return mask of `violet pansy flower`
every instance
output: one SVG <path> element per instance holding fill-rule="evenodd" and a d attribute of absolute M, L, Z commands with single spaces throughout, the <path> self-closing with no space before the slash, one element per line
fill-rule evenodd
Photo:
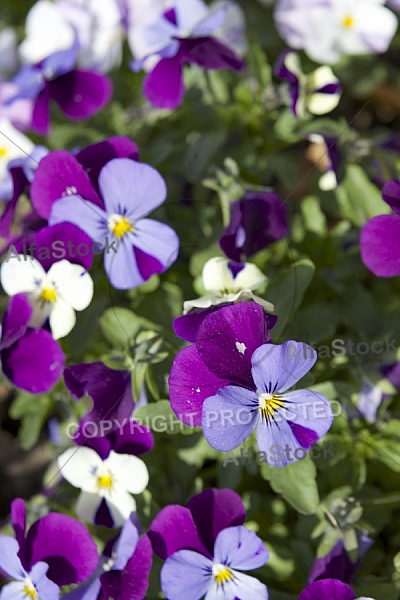
<path fill-rule="evenodd" d="M 71 48 L 59 51 L 47 57 L 39 63 L 32 66 L 24 66 L 15 76 L 13 81 L 18 87 L 18 92 L 6 101 L 9 106 L 15 100 L 23 98 L 31 99 L 34 103 L 32 115 L 31 127 L 38 134 L 47 135 L 50 130 L 50 101 L 54 100 L 66 116 L 73 120 L 81 120 L 89 118 L 104 107 L 111 97 L 112 87 L 110 80 L 106 77 L 93 72 L 74 69 L 79 46 L 75 43 Z"/>
<path fill-rule="evenodd" d="M 336 579 L 326 579 L 311 583 L 299 596 L 297 600 L 326 600 L 329 598 L 336 600 L 375 600 L 371 598 L 361 597 L 356 599 L 356 595 L 350 586 Z"/>
<path fill-rule="evenodd" d="M 274 70 L 276 76 L 288 84 L 292 111 L 296 117 L 302 118 L 308 113 L 316 115 L 322 115 L 330 112 L 336 108 L 340 100 L 341 92 L 341 86 L 339 81 L 329 66 L 322 66 L 309 74 L 304 74 L 301 67 L 300 58 L 298 53 L 291 50 L 286 50 L 279 58 Z"/>
<path fill-rule="evenodd" d="M 140 36 L 144 41 L 139 50 L 135 42 L 136 28 L 131 29 L 131 46 L 136 57 L 131 66 L 136 72 L 150 63 L 151 69 L 144 82 L 144 93 L 148 100 L 160 108 L 175 108 L 182 103 L 185 90 L 183 80 L 183 66 L 187 63 L 197 64 L 207 69 L 230 69 L 240 70 L 244 63 L 235 52 L 245 49 L 243 19 L 240 9 L 231 2 L 223 2 L 209 8 L 202 0 L 175 0 L 170 8 L 156 18 L 155 22 L 144 24 L 145 30 Z"/>
<path fill-rule="evenodd" d="M 244 197 L 232 203 L 230 210 L 230 221 L 220 239 L 220 246 L 224 253 L 233 261 L 240 262 L 249 258 L 257 252 L 265 248 L 274 242 L 288 236 L 287 210 L 282 198 L 272 192 L 246 192 Z"/>
<path fill-rule="evenodd" d="M 156 170 L 148 165 L 124 158 L 110 160 L 102 169 L 99 176 L 99 186 L 104 203 L 104 209 L 74 194 L 59 200 L 53 204 L 49 224 L 69 222 L 77 225 L 95 241 L 106 245 L 104 260 L 105 269 L 111 283 L 118 289 L 130 289 L 140 285 L 154 274 L 166 270 L 177 258 L 179 243 L 176 233 L 168 225 L 144 217 L 164 202 L 167 193 L 165 181 Z"/>
<path fill-rule="evenodd" d="M 171 407 L 180 420 L 189 425 L 200 426 L 202 422 L 202 407 L 206 398 L 213 396 L 223 387 L 235 384 L 255 390 L 251 372 L 251 357 L 257 348 L 271 341 L 270 329 L 274 326 L 277 320 L 276 316 L 267 314 L 259 304 L 251 301 L 224 306 L 204 318 L 197 330 L 195 344 L 182 349 L 176 356 L 170 373 L 169 384 Z"/>
<path fill-rule="evenodd" d="M 148 485 L 149 476 L 145 463 L 136 456 L 125 454 L 117 454 L 112 450 L 104 461 L 93 449 L 85 447 L 67 449 L 58 459 L 61 474 L 73 486 L 81 489 L 76 508 L 76 512 L 79 518 L 89 523 L 101 525 L 108 527 L 120 527 L 136 508 L 136 502 L 130 494 L 141 494 Z"/>
<path fill-rule="evenodd" d="M 36 394 L 47 392 L 58 382 L 62 373 L 65 357 L 60 347 L 48 331 L 29 328 L 29 323 L 32 317 L 33 310 L 28 299 L 23 293 L 12 297 L 4 314 L 2 322 L 2 332 L 0 346 L 0 356 L 3 373 L 15 386 L 23 390 Z"/>
<path fill-rule="evenodd" d="M 295 450 L 302 449 L 307 450 L 329 430 L 333 421 L 333 412 L 327 398 L 321 394 L 305 389 L 288 392 L 312 367 L 317 359 L 317 353 L 311 346 L 293 341 L 287 341 L 281 345 L 263 344 L 251 354 L 251 366 L 252 386 L 227 385 L 218 389 L 217 393 L 205 399 L 202 408 L 202 425 L 204 434 L 209 444 L 217 450 L 225 452 L 236 449 L 255 429 L 259 450 L 267 456 L 274 451 L 274 466 L 284 466 L 300 458 Z M 288 446 L 294 453 L 294 459 L 290 460 L 281 450 Z"/>
<path fill-rule="evenodd" d="M 361 389 L 358 395 L 356 406 L 359 411 L 368 423 L 375 423 L 377 412 L 385 396 L 383 391 L 379 386 L 374 384 L 369 378 L 363 375 Z"/>
<path fill-rule="evenodd" d="M 364 263 L 373 274 L 379 277 L 392 277 L 400 275 L 400 180 L 393 180 L 386 183 L 382 191 L 383 200 L 388 204 L 393 211 L 393 214 L 387 214 L 374 217 L 365 224 L 361 232 L 360 241 L 361 256 Z"/>

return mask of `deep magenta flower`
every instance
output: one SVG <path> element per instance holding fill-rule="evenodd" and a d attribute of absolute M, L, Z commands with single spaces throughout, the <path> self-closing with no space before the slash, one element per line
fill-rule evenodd
<path fill-rule="evenodd" d="M 232 260 L 238 262 L 244 261 L 259 251 L 265 248 L 274 242 L 288 236 L 287 210 L 283 199 L 275 193 L 269 192 L 246 192 L 243 198 L 232 203 L 230 221 L 220 239 L 220 246 L 224 253 Z"/>
<path fill-rule="evenodd" d="M 357 531 L 356 533 L 358 541 L 358 556 L 356 561 L 352 563 L 345 548 L 343 540 L 339 540 L 327 555 L 316 559 L 313 565 L 308 581 L 308 584 L 318 580 L 329 579 L 337 579 L 345 583 L 350 583 L 359 567 L 364 556 L 373 543 L 373 540 L 367 535 Z"/>
<path fill-rule="evenodd" d="M 75 44 L 69 49 L 56 52 L 34 66 L 23 66 L 12 81 L 18 86 L 18 92 L 6 101 L 7 105 L 18 99 L 26 98 L 34 100 L 31 127 L 37 134 L 47 135 L 50 131 L 50 101 L 54 100 L 66 116 L 73 120 L 82 120 L 91 117 L 106 105 L 112 95 L 112 83 L 106 76 L 89 71 L 77 70 L 74 67 L 79 49 L 79 45 Z"/>
<path fill-rule="evenodd" d="M 365 224 L 361 232 L 360 241 L 361 256 L 364 263 L 373 274 L 379 277 L 392 277 L 400 275 L 400 180 L 396 179 L 386 183 L 382 191 L 383 200 L 388 204 L 393 211 L 393 214 L 387 214 L 374 217 Z"/>
<path fill-rule="evenodd" d="M 0 593 L 1 600 L 32 598 L 39 596 L 44 599 L 57 600 L 60 594 L 59 587 L 83 582 L 93 574 L 98 564 L 97 548 L 83 524 L 72 518 L 62 514 L 50 513 L 38 519 L 26 533 L 26 514 L 24 501 L 16 498 L 11 505 L 11 519 L 15 534 L 15 539 L 9 536 L 0 536 L 0 571 L 15 581 L 5 586 Z"/>
<path fill-rule="evenodd" d="M 299 595 L 298 600 L 327 600 L 332 598 L 332 600 L 355 600 L 356 596 L 352 588 L 348 585 L 336 579 L 327 579 L 315 582 L 314 582 L 307 586 L 307 588 Z M 360 598 L 357 600 L 374 600 L 370 598 Z"/>
<path fill-rule="evenodd" d="M 23 294 L 18 294 L 11 298 L 2 320 L 2 334 L 0 346 L 0 354 L 3 373 L 15 386 L 23 390 L 36 394 L 49 391 L 58 381 L 62 373 L 65 357 L 59 345 L 48 331 L 41 329 L 33 329 L 28 326 L 33 312 L 27 297 Z"/>
<path fill-rule="evenodd" d="M 205 399 L 216 394 L 221 387 L 236 384 L 252 389 L 254 385 L 251 374 L 251 356 L 256 349 L 271 340 L 270 329 L 276 322 L 276 316 L 266 314 L 261 306 L 254 302 L 246 302 L 226 306 L 218 309 L 203 320 L 197 332 L 196 343 L 181 350 L 174 360 L 169 379 L 170 398 L 172 410 L 185 424 L 199 426 L 202 422 L 202 407 Z"/>

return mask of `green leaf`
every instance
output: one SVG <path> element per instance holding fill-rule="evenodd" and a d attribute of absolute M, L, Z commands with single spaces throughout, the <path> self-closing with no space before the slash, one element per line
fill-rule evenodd
<path fill-rule="evenodd" d="M 21 446 L 24 450 L 29 450 L 36 444 L 43 426 L 53 407 L 53 401 L 51 397 L 46 395 L 33 396 L 27 393 L 21 393 L 13 402 L 9 410 L 10 417 L 14 419 L 21 419 L 22 421 L 18 435 L 20 440 Z"/>
<path fill-rule="evenodd" d="M 305 229 L 308 231 L 313 232 L 321 236 L 325 235 L 327 231 L 326 218 L 320 207 L 320 201 L 314 196 L 308 196 L 302 200 L 301 206 L 301 210 L 303 217 Z"/>
<path fill-rule="evenodd" d="M 111 345 L 115 347 L 125 347 L 129 341 L 131 339 L 139 332 L 142 322 L 140 317 L 128 309 L 120 307 L 114 307 L 106 310 L 100 318 L 99 323 L 100 328 L 104 336 Z"/>
<path fill-rule="evenodd" d="M 215 154 L 225 141 L 226 137 L 226 131 L 213 131 L 200 134 L 195 142 L 187 148 L 185 155 L 183 167 L 184 169 L 185 175 L 190 182 L 196 182 L 200 177 Z"/>

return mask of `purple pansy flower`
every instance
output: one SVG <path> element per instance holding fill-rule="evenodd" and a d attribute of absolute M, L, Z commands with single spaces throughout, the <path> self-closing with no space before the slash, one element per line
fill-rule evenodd
<path fill-rule="evenodd" d="M 352 588 L 348 585 L 336 579 L 324 579 L 326 580 L 317 581 L 312 583 L 299 595 L 298 600 L 355 600 L 356 596 Z M 370 598 L 361 597 L 356 600 L 374 600 Z"/>
<path fill-rule="evenodd" d="M 148 579 L 152 564 L 152 549 L 150 541 L 146 535 L 139 539 L 139 532 L 133 520 L 134 512 L 123 526 L 121 532 L 118 537 L 107 544 L 102 555 L 100 567 L 95 576 L 88 582 L 64 596 L 65 600 L 104 600 L 110 597 L 122 600 L 142 600 L 145 596 L 148 586 Z"/>
<path fill-rule="evenodd" d="M 149 165 L 124 158 L 110 160 L 102 169 L 99 176 L 99 186 L 104 202 L 104 210 L 83 195 L 84 200 L 74 193 L 55 202 L 52 207 L 49 223 L 71 222 L 77 225 L 95 241 L 105 245 L 104 263 L 106 272 L 112 285 L 118 289 L 129 289 L 139 286 L 154 274 L 164 271 L 176 260 L 179 247 L 179 241 L 175 231 L 165 224 L 145 217 L 165 200 L 167 192 L 165 182 L 159 173 Z"/>
<path fill-rule="evenodd" d="M 232 203 L 230 222 L 220 239 L 220 245 L 225 254 L 233 261 L 240 262 L 249 258 L 257 252 L 288 235 L 287 210 L 283 200 L 276 194 L 271 192 L 246 192 L 243 198 Z"/>
<path fill-rule="evenodd" d="M 50 101 L 54 100 L 66 116 L 73 120 L 80 120 L 89 118 L 104 107 L 110 99 L 112 92 L 112 86 L 110 80 L 105 76 L 89 71 L 75 70 L 74 66 L 79 48 L 79 44 L 74 44 L 71 48 L 56 52 L 35 65 L 22 67 L 12 81 L 18 86 L 18 92 L 5 103 L 10 104 L 15 100 L 23 98 L 34 100 L 31 127 L 38 134 L 47 135 L 50 130 Z"/>
<path fill-rule="evenodd" d="M 137 59 L 130 65 L 136 72 L 151 62 L 151 70 L 144 81 L 144 93 L 147 99 L 157 107 L 173 109 L 181 104 L 185 91 L 183 80 L 183 66 L 188 63 L 196 64 L 208 69 L 224 69 L 228 68 L 239 70 L 243 67 L 243 62 L 236 53 L 245 47 L 243 19 L 239 9 L 230 2 L 223 2 L 210 9 L 202 0 L 175 0 L 172 7 L 158 17 L 155 22 L 145 25 L 145 31 L 139 35 L 145 40 L 139 52 L 134 38 L 138 33 L 133 27 L 131 45 Z"/>
<path fill-rule="evenodd" d="M 339 81 L 329 66 L 323 66 L 307 75 L 303 73 L 298 53 L 292 50 L 286 50 L 279 58 L 274 68 L 274 72 L 276 76 L 288 84 L 291 101 L 291 108 L 294 115 L 300 118 L 304 117 L 308 112 L 317 115 L 322 115 L 334 110 L 339 103 L 342 89 Z"/>
<path fill-rule="evenodd" d="M 366 223 L 361 231 L 360 242 L 361 257 L 365 265 L 371 270 L 373 274 L 379 277 L 392 277 L 400 275 L 400 180 L 396 179 L 386 183 L 382 191 L 383 200 L 392 208 L 393 214 L 376 216 Z"/>
<path fill-rule="evenodd" d="M 64 370 L 64 383 L 74 399 L 77 400 L 86 395 L 90 396 L 93 402 L 93 409 L 80 420 L 78 429 L 74 432 L 73 439 L 76 444 L 86 446 L 95 450 L 104 461 L 112 449 L 115 453 L 140 455 L 152 449 L 154 442 L 152 432 L 131 418 L 135 407 L 132 396 L 131 387 L 131 374 L 127 371 L 119 371 L 110 369 L 100 362 L 86 364 L 80 364 L 69 366 Z"/>
<path fill-rule="evenodd" d="M 266 314 L 261 306 L 254 302 L 247 302 L 225 306 L 208 315 L 202 322 L 197 332 L 196 343 L 181 350 L 174 360 L 169 379 L 171 408 L 185 424 L 199 426 L 202 422 L 202 406 L 206 398 L 214 396 L 221 387 L 237 384 L 252 389 L 253 383 L 251 375 L 251 356 L 256 349 L 271 340 L 270 329 L 276 322 L 276 316 Z"/>
<path fill-rule="evenodd" d="M 15 386 L 23 390 L 36 394 L 47 392 L 56 384 L 62 373 L 65 357 L 60 347 L 48 331 L 28 327 L 33 311 L 26 296 L 21 293 L 11 298 L 2 320 L 2 334 L 0 346 L 0 355 L 3 373 Z"/>
<path fill-rule="evenodd" d="M 209 444 L 215 449 L 225 452 L 237 448 L 256 429 L 258 449 L 268 457 L 270 452 L 274 454 L 274 466 L 283 466 L 300 459 L 297 453 L 298 448 L 307 450 L 329 430 L 333 421 L 333 414 L 329 401 L 321 394 L 304 389 L 288 392 L 312 367 L 317 359 L 317 353 L 311 346 L 293 341 L 287 341 L 281 345 L 263 344 L 251 354 L 251 371 L 252 381 L 250 385 L 227 385 L 218 389 L 217 393 L 205 399 L 202 409 L 202 425 L 204 434 Z M 287 446 L 295 453 L 292 461 L 281 451 Z"/>
<path fill-rule="evenodd" d="M 240 598 L 268 599 L 268 593 L 266 587 L 254 578 L 244 575 L 236 570 L 250 570 L 263 566 L 270 555 L 261 540 L 253 533 L 242 526 L 245 516 L 245 509 L 239 496 L 231 490 L 208 489 L 193 497 L 186 507 L 171 505 L 161 510 L 153 522 L 148 533 L 154 550 L 158 556 L 166 561 L 161 574 L 161 585 L 164 593 L 169 600 L 178 600 L 187 597 L 187 584 L 191 586 L 193 596 L 199 599 L 206 594 L 208 598 L 234 599 L 240 592 Z M 243 590 L 244 583 L 248 588 Z"/>
<path fill-rule="evenodd" d="M 22 600 L 27 597 L 35 599 L 40 596 L 43 600 L 55 600 L 59 598 L 59 587 L 83 582 L 93 574 L 98 564 L 97 548 L 83 524 L 68 516 L 51 512 L 37 520 L 26 534 L 26 514 L 24 501 L 16 498 L 11 505 L 11 517 L 16 539 L 8 536 L 0 536 L 0 572 L 17 581 L 5 586 L 0 593 L 1 600 Z"/>
<path fill-rule="evenodd" d="M 331 136 L 316 134 L 309 134 L 308 139 L 312 144 L 316 144 L 318 147 L 318 163 L 324 172 L 324 173 L 319 180 L 319 186 L 322 191 L 329 191 L 335 189 L 341 182 L 343 178 L 344 163 L 342 154 L 339 148 L 339 139 Z"/>
<path fill-rule="evenodd" d="M 396 388 L 400 389 L 400 361 L 395 363 L 389 364 L 381 367 L 380 369 L 382 373 L 392 384 Z"/>

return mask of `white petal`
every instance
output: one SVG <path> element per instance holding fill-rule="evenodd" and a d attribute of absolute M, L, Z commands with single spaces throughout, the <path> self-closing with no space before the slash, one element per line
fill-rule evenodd
<path fill-rule="evenodd" d="M 337 188 L 338 184 L 338 183 L 335 172 L 332 170 L 330 170 L 320 177 L 319 182 L 319 188 L 324 191 L 329 191 Z"/>
<path fill-rule="evenodd" d="M 117 486 L 113 493 L 111 498 L 106 498 L 107 505 L 114 522 L 114 527 L 119 527 L 123 525 L 129 517 L 131 513 L 136 511 L 136 503 L 133 497 L 121 487 Z"/>
<path fill-rule="evenodd" d="M 93 280 L 87 271 L 81 265 L 73 264 L 66 260 L 62 260 L 53 264 L 48 273 L 48 278 L 54 281 L 58 292 L 64 301 L 77 311 L 84 310 L 90 303 L 93 297 Z"/>
<path fill-rule="evenodd" d="M 95 516 L 103 498 L 99 494 L 95 493 L 82 492 L 79 497 L 75 509 L 77 515 L 81 520 L 94 525 Z"/>
<path fill-rule="evenodd" d="M 74 328 L 76 321 L 74 309 L 61 298 L 58 298 L 51 311 L 50 318 L 50 326 L 53 338 L 57 340 L 66 336 Z"/>
<path fill-rule="evenodd" d="M 229 260 L 223 257 L 214 257 L 207 261 L 203 267 L 202 276 L 204 288 L 208 291 L 213 292 L 217 294 L 224 290 L 230 290 L 234 289 L 234 280 L 231 272 L 228 267 Z"/>
<path fill-rule="evenodd" d="M 309 112 L 315 115 L 321 115 L 326 114 L 330 112 L 336 108 L 339 103 L 340 99 L 340 94 L 336 94 L 314 93 L 308 99 L 307 105 Z"/>
<path fill-rule="evenodd" d="M 253 297 L 254 301 L 261 305 L 264 309 L 267 312 L 271 312 L 272 314 L 275 310 L 275 306 L 271 303 L 265 300 L 258 296 L 254 295 Z"/>
<path fill-rule="evenodd" d="M 18 255 L 18 259 L 13 257 L 2 264 L 0 277 L 2 286 L 7 295 L 12 296 L 21 293 L 28 293 L 37 290 L 37 286 L 34 280 L 41 281 L 46 277 L 46 273 L 40 263 L 35 259 L 21 255 Z"/>
<path fill-rule="evenodd" d="M 109 457 L 104 462 L 104 468 L 110 471 L 117 483 L 117 484 L 130 493 L 139 494 L 146 488 L 149 480 L 149 475 L 146 464 L 139 458 L 133 455 L 118 454 L 111 450 Z"/>
<path fill-rule="evenodd" d="M 259 288 L 263 283 L 267 281 L 266 277 L 257 266 L 251 263 L 246 263 L 244 268 L 240 271 L 234 280 L 235 284 L 235 289 L 246 289 L 255 290 Z"/>
<path fill-rule="evenodd" d="M 206 308 L 226 302 L 226 300 L 220 295 L 209 295 L 203 296 L 189 301 L 185 301 L 183 305 L 183 314 L 187 314 L 192 308 Z"/>
<path fill-rule="evenodd" d="M 103 462 L 97 452 L 89 448 L 80 446 L 82 447 L 74 447 L 67 450 L 58 458 L 58 463 L 62 476 L 73 486 L 90 493 L 97 493 L 97 478 L 94 470 L 103 468 Z"/>
<path fill-rule="evenodd" d="M 44 302 L 41 300 L 37 290 L 34 292 L 28 295 L 30 305 L 33 309 L 33 311 L 29 324 L 30 327 L 38 329 L 42 327 L 47 320 L 49 319 L 54 308 L 53 304 L 49 302 Z"/>

